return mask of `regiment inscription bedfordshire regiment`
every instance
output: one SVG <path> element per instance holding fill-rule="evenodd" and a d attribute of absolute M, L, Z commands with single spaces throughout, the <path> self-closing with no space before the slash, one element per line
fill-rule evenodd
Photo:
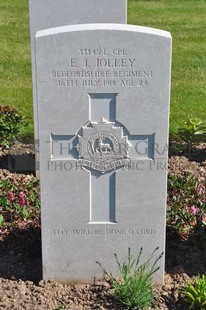
<path fill-rule="evenodd" d="M 116 271 L 115 261 L 111 259 L 115 251 L 122 261 L 126 259 L 128 247 L 137 252 L 142 246 L 145 260 L 156 246 L 164 253 L 165 242 L 166 183 L 167 179 L 167 152 L 166 147 L 168 140 L 169 103 L 171 56 L 171 37 L 168 32 L 144 27 L 116 24 L 85 24 L 46 29 L 36 33 L 35 40 L 36 64 L 35 68 L 38 109 L 38 125 L 40 144 L 40 167 L 41 189 L 43 262 L 44 278 L 65 281 L 92 282 L 94 278 L 99 278 L 103 275 L 94 261 L 101 261 L 108 270 Z M 162 259 L 160 269 L 156 275 L 155 281 L 163 282 L 164 262 Z M 160 165 L 162 169 L 150 169 Z"/>
<path fill-rule="evenodd" d="M 82 48 L 75 52 L 78 56 L 78 58 L 67 59 L 69 63 L 65 64 L 65 69 L 52 71 L 50 74 L 51 79 L 56 79 L 58 87 L 118 87 L 116 86 L 125 87 L 147 87 L 151 80 L 154 74 L 151 70 L 139 67 L 138 60 L 129 56 L 132 54 L 128 49 L 118 48 L 111 50 L 92 48 L 94 49 Z"/>

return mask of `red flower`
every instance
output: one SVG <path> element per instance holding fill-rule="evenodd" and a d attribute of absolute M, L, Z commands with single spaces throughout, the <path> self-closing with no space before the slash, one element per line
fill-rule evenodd
<path fill-rule="evenodd" d="M 26 206 L 25 205 L 25 196 L 23 192 L 20 192 L 19 195 L 19 202 L 22 207 Z"/>
<path fill-rule="evenodd" d="M 13 203 L 14 199 L 14 193 L 13 192 L 9 192 L 9 199 L 10 203 Z"/>
<path fill-rule="evenodd" d="M 195 214 L 199 212 L 199 208 L 197 208 L 193 205 L 189 208 L 189 212 L 193 215 L 197 215 Z"/>

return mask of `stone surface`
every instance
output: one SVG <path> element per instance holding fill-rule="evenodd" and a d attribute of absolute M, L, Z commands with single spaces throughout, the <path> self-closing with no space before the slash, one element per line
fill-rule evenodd
<path fill-rule="evenodd" d="M 136 253 L 143 247 L 144 259 L 158 246 L 161 253 L 165 248 L 166 175 L 169 108 L 171 53 L 171 37 L 168 32 L 149 28 L 125 25 L 105 24 L 88 25 L 84 24 L 49 29 L 38 32 L 36 36 L 36 63 L 40 149 L 41 202 L 42 210 L 42 242 L 44 279 L 52 279 L 73 282 L 91 282 L 103 274 L 95 262 L 99 261 L 109 270 L 118 270 L 112 254 L 117 253 L 120 258 L 126 260 L 128 246 Z M 164 258 L 154 280 L 163 281 Z"/>
<path fill-rule="evenodd" d="M 126 8 L 127 4 L 126 0 L 83 0 L 57 0 L 59 1 L 51 0 L 29 0 L 30 16 L 31 38 L 34 38 L 36 32 L 40 30 L 49 28 L 56 27 L 73 24 L 96 23 L 126 23 L 127 19 Z"/>
<path fill-rule="evenodd" d="M 75 24 L 96 23 L 126 23 L 127 19 L 127 1 L 125 0 L 61 0 L 29 0 L 30 21 L 31 55 L 32 59 L 33 91 L 33 102 L 35 130 L 36 149 L 38 149 L 38 122 L 37 113 L 36 90 L 35 55 L 34 40 L 36 32 L 43 29 Z M 38 162 L 38 152 L 36 158 Z M 38 165 L 37 163 L 36 168 L 38 171 Z"/>

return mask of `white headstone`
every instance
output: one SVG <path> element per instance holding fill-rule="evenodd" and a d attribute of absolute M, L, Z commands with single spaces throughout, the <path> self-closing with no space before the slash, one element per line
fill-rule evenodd
<path fill-rule="evenodd" d="M 102 273 L 94 261 L 100 261 L 109 270 L 115 271 L 116 267 L 113 257 L 114 252 L 122 259 L 126 259 L 128 246 L 135 252 L 143 246 L 144 260 L 157 247 L 163 252 L 165 248 L 165 228 L 168 130 L 171 54 L 171 35 L 167 32 L 151 28 L 114 24 L 87 24 L 61 27 L 39 31 L 35 39 L 37 95 L 39 127 L 42 222 L 43 279 L 50 279 L 73 282 L 73 281 L 92 282 L 94 278 L 101 277 Z M 163 281 L 164 258 L 155 279 L 158 283 Z"/>
<path fill-rule="evenodd" d="M 123 24 L 127 22 L 127 0 L 57 0 L 29 0 L 30 22 L 31 53 L 32 58 L 33 92 L 34 127 L 35 133 L 35 138 L 36 150 L 38 150 L 38 118 L 37 113 L 36 90 L 35 56 L 35 50 L 34 41 L 36 32 L 43 29 L 75 24 L 96 23 L 121 23 Z M 36 170 L 38 170 L 38 151 L 36 154 Z"/>

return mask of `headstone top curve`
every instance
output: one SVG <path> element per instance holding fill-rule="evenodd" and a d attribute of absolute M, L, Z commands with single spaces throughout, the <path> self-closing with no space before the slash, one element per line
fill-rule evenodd
<path fill-rule="evenodd" d="M 92 30 L 96 31 L 101 30 L 127 31 L 148 34 L 170 38 L 171 38 L 171 36 L 170 32 L 154 28 L 141 26 L 134 25 L 116 24 L 101 23 L 99 24 L 88 24 L 70 25 L 52 28 L 42 30 L 37 32 L 36 34 L 36 38 L 51 35 L 67 32 L 83 31 Z"/>

